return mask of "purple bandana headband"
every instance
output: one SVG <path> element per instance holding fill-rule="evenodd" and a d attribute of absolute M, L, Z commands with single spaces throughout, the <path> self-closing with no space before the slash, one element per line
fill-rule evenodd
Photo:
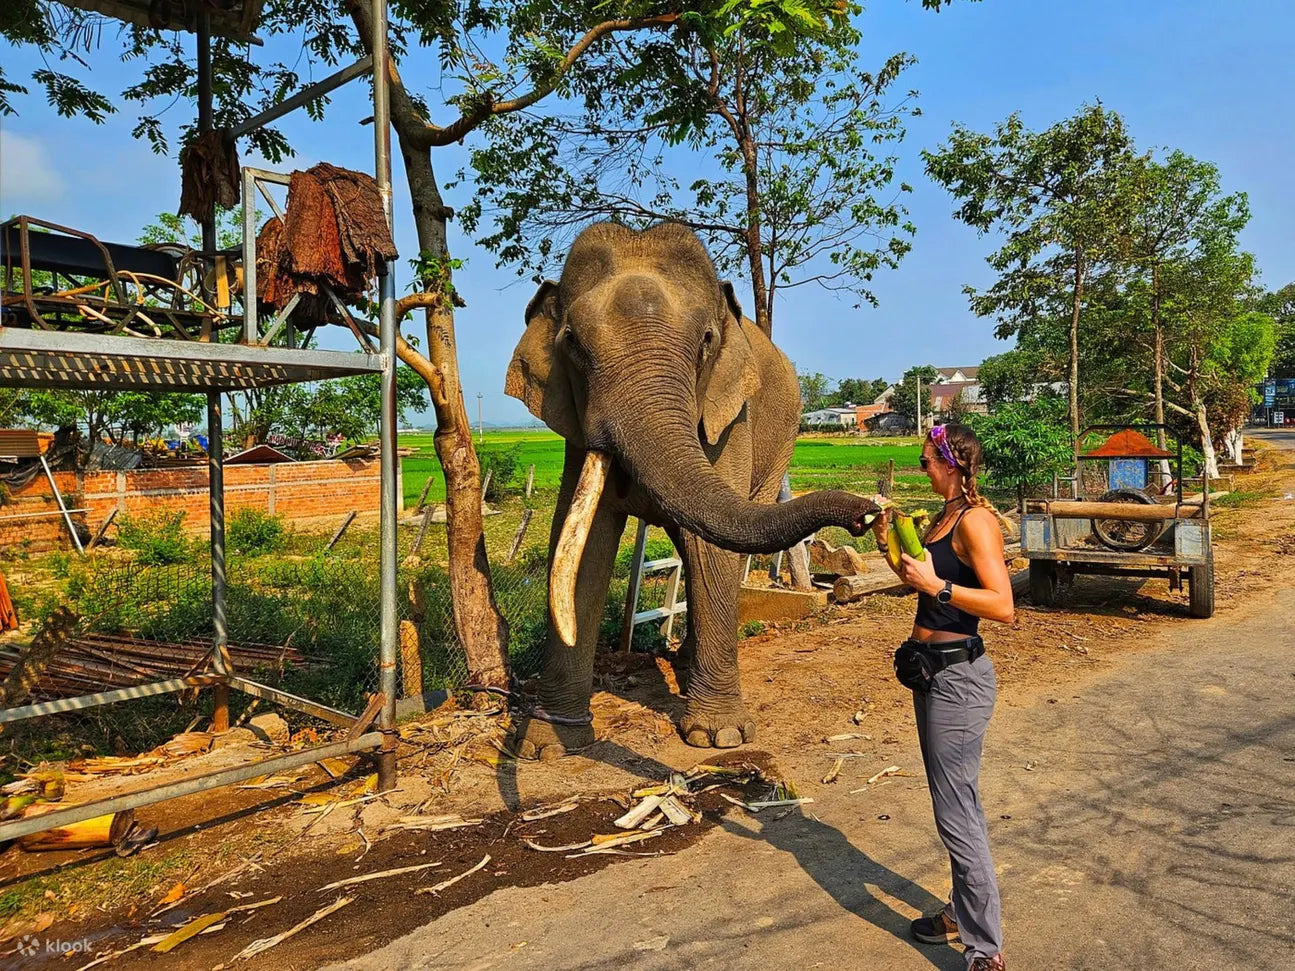
<path fill-rule="evenodd" d="M 944 426 L 934 426 L 929 434 L 931 440 L 936 446 L 943 459 L 947 462 L 951 469 L 956 469 L 960 466 L 955 458 L 947 440 L 947 433 Z"/>

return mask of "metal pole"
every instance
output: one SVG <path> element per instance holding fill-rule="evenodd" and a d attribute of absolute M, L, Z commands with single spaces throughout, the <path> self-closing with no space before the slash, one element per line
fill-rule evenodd
<path fill-rule="evenodd" d="M 228 633 L 227 628 L 223 461 L 223 418 L 220 392 L 207 392 L 208 453 L 212 582 L 213 667 L 220 673 L 228 675 L 227 654 Z M 198 130 L 200 134 L 211 131 L 213 126 L 213 105 L 210 13 L 200 7 L 197 18 Z M 212 732 L 223 733 L 229 730 L 229 686 L 223 682 L 215 687 Z M 215 204 L 202 220 L 202 249 L 205 254 L 213 254 L 216 248 Z"/>
<path fill-rule="evenodd" d="M 345 755 L 376 747 L 378 733 L 368 733 L 356 738 L 248 763 L 231 768 L 204 773 L 136 792 L 69 807 L 38 816 L 15 820 L 0 824 L 0 840 L 6 841 L 102 815 L 140 807 L 315 762 L 329 757 Z"/>
<path fill-rule="evenodd" d="M 380 350 L 385 362 L 382 377 L 380 527 L 381 638 L 380 649 L 380 689 L 384 697 L 379 719 L 382 741 L 379 763 L 379 791 L 385 791 L 394 787 L 396 780 L 396 716 L 398 633 L 397 594 L 397 515 L 396 392 L 395 381 L 396 347 L 395 286 L 391 265 L 380 269 Z M 392 218 L 392 203 L 388 85 L 389 60 L 386 0 L 372 0 L 374 81 L 375 177 L 389 226 Z"/>
<path fill-rule="evenodd" d="M 639 597 L 646 540 L 647 524 L 645 520 L 639 519 L 637 528 L 623 618 L 621 637 L 621 650 L 627 653 L 631 651 L 634 626 L 634 616 L 637 611 L 637 605 Z"/>
<path fill-rule="evenodd" d="M 212 602 L 213 666 L 221 675 L 230 673 L 226 664 L 228 639 L 226 594 L 227 590 L 225 551 L 225 519 L 223 465 L 223 418 L 221 393 L 207 392 L 208 453 L 210 518 L 210 547 L 212 578 Z M 229 730 L 229 688 L 227 684 L 219 684 L 214 689 L 215 703 L 212 720 L 212 731 L 219 733 Z"/>
<path fill-rule="evenodd" d="M 482 408 L 483 393 L 477 393 L 478 403 L 478 409 L 479 415 L 478 419 L 479 433 L 479 445 L 484 443 L 483 415 Z"/>
<path fill-rule="evenodd" d="M 920 437 L 922 433 L 922 407 L 920 391 L 921 392 L 920 375 L 915 375 L 916 385 L 916 400 L 917 432 Z"/>
<path fill-rule="evenodd" d="M 85 550 L 82 546 L 78 533 L 73 523 L 68 509 L 58 488 L 51 469 L 42 452 L 38 457 L 53 491 L 55 498 L 66 524 L 73 543 L 79 554 L 84 555 Z"/>

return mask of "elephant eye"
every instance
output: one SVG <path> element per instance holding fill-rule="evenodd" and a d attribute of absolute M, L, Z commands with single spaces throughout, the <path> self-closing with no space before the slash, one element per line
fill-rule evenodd
<path fill-rule="evenodd" d="M 714 348 L 715 340 L 715 333 L 713 329 L 707 328 L 703 335 L 702 348 L 701 348 L 703 355 L 709 355 Z"/>

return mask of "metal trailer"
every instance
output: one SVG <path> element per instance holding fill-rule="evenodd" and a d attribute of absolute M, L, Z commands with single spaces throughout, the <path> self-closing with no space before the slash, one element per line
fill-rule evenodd
<path fill-rule="evenodd" d="M 82 254 L 103 257 L 108 284 L 99 303 L 79 301 L 102 327 L 67 327 L 60 306 L 30 300 L 32 263 L 42 257 L 27 235 L 28 219 L 8 224 L 0 238 L 10 281 L 19 273 L 28 298 L 21 301 L 29 316 L 0 324 L 0 386 L 206 392 L 208 412 L 212 626 L 210 672 L 0 709 L 0 725 L 207 686 L 214 692 L 213 729 L 226 730 L 231 689 L 290 708 L 347 730 L 340 740 L 195 776 L 0 824 L 0 842 L 99 816 L 222 786 L 342 754 L 373 750 L 378 756 L 380 790 L 393 788 L 396 774 L 397 554 L 396 544 L 395 283 L 391 265 L 379 269 L 379 346 L 375 348 L 343 307 L 336 308 L 361 345 L 361 353 L 303 348 L 288 330 L 288 347 L 272 345 L 271 337 L 286 324 L 287 310 L 260 334 L 256 300 L 245 300 L 243 312 L 212 322 L 212 308 L 204 307 L 199 319 L 178 312 L 148 320 L 151 337 L 132 326 L 140 314 L 109 314 L 101 308 L 122 293 L 112 251 L 84 233 L 62 230 Z M 229 391 L 267 385 L 309 381 L 372 372 L 381 376 L 380 590 L 381 605 L 379 690 L 363 713 L 345 712 L 253 680 L 234 669 L 229 656 L 226 610 L 225 522 L 222 395 Z M 391 177 L 386 0 L 368 0 L 373 10 L 372 54 L 239 125 L 232 134 L 240 136 L 354 79 L 371 75 L 373 80 L 375 177 L 389 226 L 391 219 Z M 222 33 L 246 38 L 260 13 L 260 0 L 243 0 L 215 13 L 200 4 L 189 23 L 186 9 L 177 8 L 174 26 L 197 34 L 198 130 L 206 133 L 213 125 L 211 37 Z M 264 182 L 282 182 L 285 177 L 255 169 L 243 169 L 245 293 L 255 293 L 254 189 L 267 198 Z M 150 7 L 135 0 L 68 0 L 69 5 L 100 9 L 128 21 L 149 16 Z M 202 222 L 203 256 L 216 257 L 214 210 Z M 240 326 L 241 332 L 232 344 L 211 339 L 215 330 Z M 86 273 L 84 264 L 51 264 L 49 271 Z M 135 248 L 118 248 L 117 257 L 140 259 Z M 67 258 L 63 248 L 49 259 Z"/>
<path fill-rule="evenodd" d="M 1188 587 L 1190 616 L 1207 619 L 1214 613 L 1214 569 L 1209 508 L 1208 481 L 1203 480 L 1200 501 L 1183 499 L 1180 444 L 1176 452 L 1151 455 L 1077 454 L 1075 475 L 1054 478 L 1052 498 L 1022 501 L 1021 554 L 1029 560 L 1029 590 L 1034 603 L 1050 607 L 1056 602 L 1060 585 L 1078 574 L 1167 578 L 1172 590 L 1181 590 L 1185 581 Z M 1141 460 L 1171 457 L 1177 461 L 1172 493 L 1167 497 L 1108 480 L 1105 493 L 1092 501 L 1083 497 L 1082 462 L 1092 459 Z M 1083 431 L 1081 441 L 1091 432 L 1145 428 L 1155 431 L 1166 427 L 1155 425 L 1093 426 Z M 1060 497 L 1060 482 L 1072 482 L 1070 498 Z M 1102 505 L 1110 508 L 1110 516 L 1102 516 Z M 1135 526 L 1132 537 L 1123 531 Z"/>

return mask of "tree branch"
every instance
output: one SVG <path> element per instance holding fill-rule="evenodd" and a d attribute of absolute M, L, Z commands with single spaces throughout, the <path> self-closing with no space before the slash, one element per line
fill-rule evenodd
<path fill-rule="evenodd" d="M 481 102 L 452 123 L 444 127 L 428 125 L 421 147 L 445 146 L 460 141 L 489 117 L 524 110 L 554 92 L 558 82 L 590 47 L 601 38 L 616 32 L 668 26 L 678 21 L 678 12 L 606 21 L 588 30 L 565 55 L 550 79 L 524 95 L 504 101 L 496 102 L 487 94 Z"/>

